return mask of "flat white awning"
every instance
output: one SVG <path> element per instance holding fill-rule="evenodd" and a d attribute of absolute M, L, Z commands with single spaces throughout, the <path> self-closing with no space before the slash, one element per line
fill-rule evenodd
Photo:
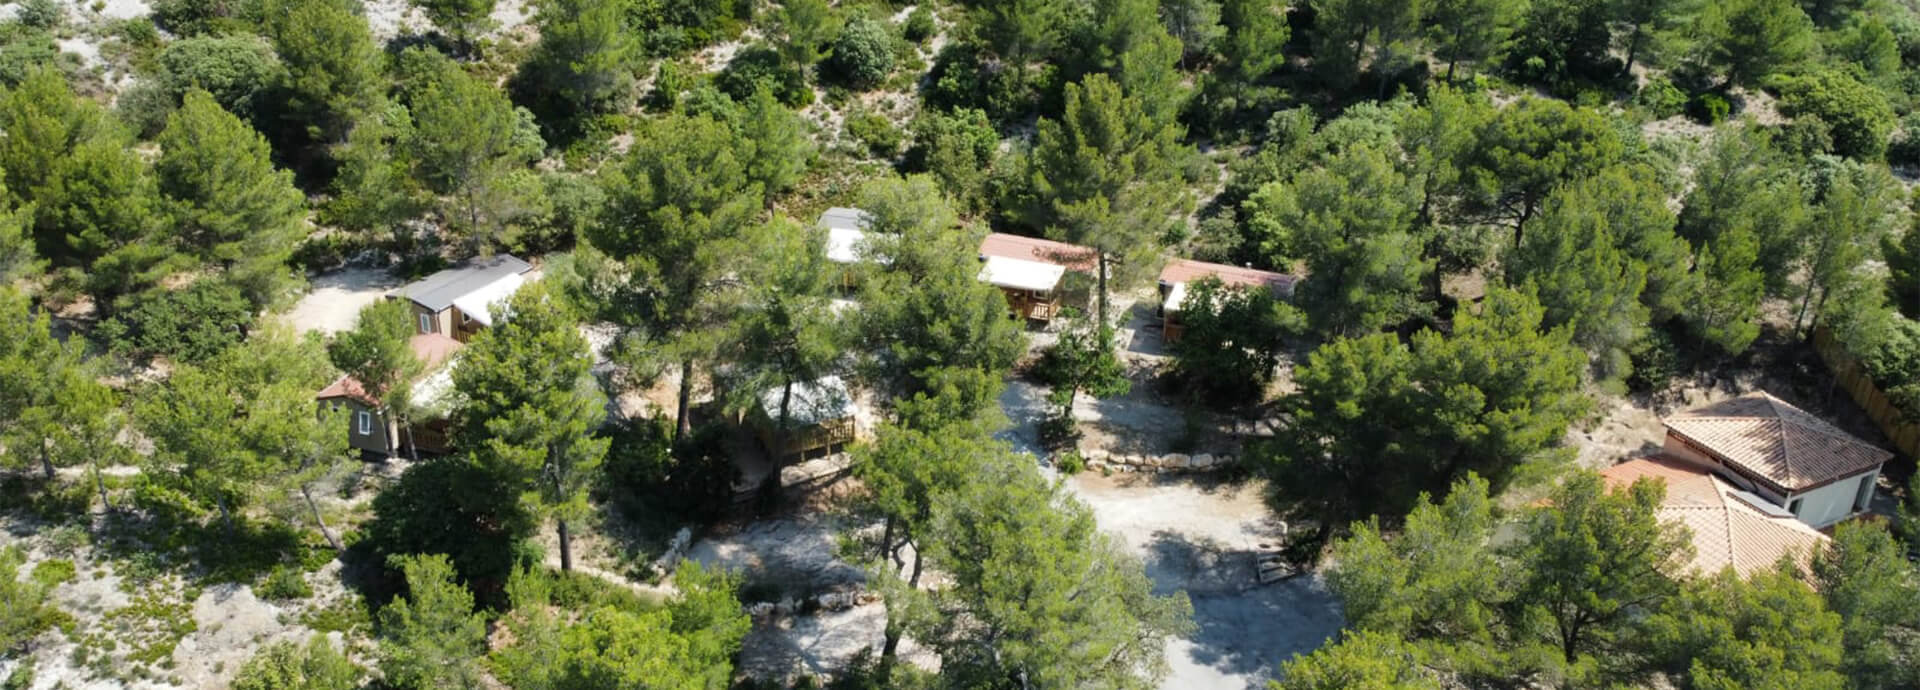
<path fill-rule="evenodd" d="M 861 230 L 850 228 L 830 227 L 828 231 L 826 246 L 826 255 L 829 260 L 837 263 L 848 264 L 855 263 L 860 260 L 859 247 L 866 237 Z"/>
<path fill-rule="evenodd" d="M 1173 284 L 1162 304 L 1163 311 L 1170 313 L 1179 312 L 1187 295 L 1187 282 L 1180 282 Z"/>
<path fill-rule="evenodd" d="M 988 256 L 977 279 L 1002 288 L 1026 290 L 1051 291 L 1057 287 L 1066 270 L 1063 266 L 998 256 Z"/>
<path fill-rule="evenodd" d="M 467 294 L 453 300 L 453 305 L 466 315 L 486 326 L 492 326 L 491 306 L 505 302 L 524 282 L 523 274 L 510 274 Z"/>

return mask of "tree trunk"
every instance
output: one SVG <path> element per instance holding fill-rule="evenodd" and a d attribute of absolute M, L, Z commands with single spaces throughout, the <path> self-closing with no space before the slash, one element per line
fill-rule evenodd
<path fill-rule="evenodd" d="M 682 359 L 680 369 L 680 382 L 677 395 L 676 426 L 671 441 L 676 446 L 690 431 L 690 424 L 689 411 L 692 388 L 692 381 L 693 361 L 689 359 Z"/>
<path fill-rule="evenodd" d="M 557 519 L 557 527 L 562 565 L 562 570 L 570 572 L 573 568 L 573 564 L 570 546 L 570 536 L 568 524 L 565 519 Z"/>
<path fill-rule="evenodd" d="M 1807 313 L 1812 300 L 1814 288 L 1810 285 L 1806 290 L 1799 307 L 1795 315 L 1795 319 L 1793 323 L 1793 329 L 1796 334 L 1801 331 L 1802 323 Z"/>
<path fill-rule="evenodd" d="M 889 514 L 885 519 L 882 539 L 880 543 L 880 556 L 884 558 L 891 555 L 893 543 L 893 535 L 895 527 L 895 517 Z"/>
<path fill-rule="evenodd" d="M 914 545 L 915 550 L 911 575 L 908 581 L 910 588 L 917 589 L 919 580 L 923 570 L 923 558 L 919 545 Z"/>
<path fill-rule="evenodd" d="M 1638 48 L 1643 38 L 1643 24 L 1637 22 L 1629 39 L 1628 51 L 1626 57 L 1624 74 L 1631 75 L 1631 70 L 1635 62 Z"/>
<path fill-rule="evenodd" d="M 379 419 L 385 442 L 386 454 L 389 458 L 399 455 L 400 445 L 398 435 L 398 427 L 393 420 L 393 416 L 384 408 L 378 412 Z"/>
<path fill-rule="evenodd" d="M 1107 253 L 1103 251 L 1097 254 L 1098 270 L 1097 305 L 1098 316 L 1102 328 L 1106 327 L 1109 315 L 1108 311 L 1109 307 L 1108 298 L 1109 261 Z"/>
<path fill-rule="evenodd" d="M 344 552 L 344 547 L 340 540 L 331 530 L 326 523 L 311 492 L 311 488 L 308 484 L 302 483 L 300 489 L 303 497 L 309 508 L 316 525 L 335 552 L 340 553 Z"/>
<path fill-rule="evenodd" d="M 410 424 L 404 424 L 410 460 L 417 463 L 419 460 L 415 435 Z"/>
<path fill-rule="evenodd" d="M 234 535 L 235 529 L 232 516 L 226 499 L 223 497 L 216 501 L 218 509 L 221 514 L 227 536 L 231 538 Z"/>
<path fill-rule="evenodd" d="M 104 482 L 104 476 L 96 459 L 90 463 L 98 492 L 105 510 L 109 512 L 113 511 L 113 506 L 110 501 L 107 488 Z"/>
<path fill-rule="evenodd" d="M 56 470 L 51 460 L 47 440 L 42 438 L 39 442 L 40 450 L 40 459 L 46 479 L 50 482 L 56 478 Z"/>

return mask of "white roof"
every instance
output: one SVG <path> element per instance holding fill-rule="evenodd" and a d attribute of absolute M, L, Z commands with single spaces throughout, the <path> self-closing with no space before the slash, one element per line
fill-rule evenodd
<path fill-rule="evenodd" d="M 436 413 L 448 412 L 442 404 L 450 400 L 449 394 L 455 389 L 451 375 L 458 363 L 456 358 L 425 377 L 414 383 L 410 390 L 411 404 L 416 407 Z"/>
<path fill-rule="evenodd" d="M 507 300 L 524 282 L 523 274 L 509 274 L 467 294 L 453 300 L 453 305 L 459 308 L 462 313 L 487 326 L 493 326 L 490 308 Z"/>
<path fill-rule="evenodd" d="M 860 260 L 859 249 L 865 238 L 865 233 L 857 228 L 829 227 L 826 248 L 826 257 L 833 262 L 846 264 L 855 263 Z"/>
<path fill-rule="evenodd" d="M 1174 283 L 1163 303 L 1162 307 L 1165 312 L 1179 312 L 1187 295 L 1187 282 Z"/>
<path fill-rule="evenodd" d="M 983 267 L 977 278 L 1001 288 L 1047 291 L 1052 290 L 1058 285 L 1066 270 L 1064 266 L 998 256 L 987 256 Z"/>
<path fill-rule="evenodd" d="M 788 401 L 788 417 L 792 424 L 808 426 L 828 420 L 852 417 L 855 413 L 854 403 L 846 385 L 840 377 L 831 375 L 809 382 L 797 383 L 792 386 L 791 397 Z M 776 386 L 763 392 L 760 397 L 762 408 L 770 420 L 778 420 L 783 389 Z"/>

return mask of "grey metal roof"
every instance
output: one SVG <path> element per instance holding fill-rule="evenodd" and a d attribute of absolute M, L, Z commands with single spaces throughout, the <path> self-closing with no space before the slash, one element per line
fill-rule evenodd
<path fill-rule="evenodd" d="M 867 229 L 870 223 L 870 214 L 862 210 L 844 207 L 835 207 L 827 209 L 821 216 L 819 222 L 820 227 L 863 230 Z"/>
<path fill-rule="evenodd" d="M 395 294 L 408 298 L 430 311 L 439 312 L 451 306 L 454 300 L 480 289 L 506 276 L 529 272 L 532 267 L 526 262 L 510 255 L 500 254 L 487 259 L 475 260 L 464 266 L 443 270 L 401 288 Z"/>

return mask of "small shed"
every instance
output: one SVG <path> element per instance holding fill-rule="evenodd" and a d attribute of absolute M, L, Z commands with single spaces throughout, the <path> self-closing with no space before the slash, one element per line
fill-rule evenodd
<path fill-rule="evenodd" d="M 1159 293 L 1162 299 L 1160 310 L 1163 321 L 1163 339 L 1168 342 L 1176 342 L 1184 331 L 1179 315 L 1185 301 L 1189 283 L 1212 276 L 1228 286 L 1243 286 L 1269 289 L 1278 299 L 1290 299 L 1298 279 L 1294 276 L 1280 273 L 1186 259 L 1175 259 L 1162 270 L 1158 283 Z"/>
<path fill-rule="evenodd" d="M 793 384 L 786 404 L 787 427 L 783 442 L 778 432 L 782 398 L 786 391 L 781 387 L 770 388 L 760 394 L 754 418 L 755 431 L 762 445 L 775 460 L 781 462 L 796 458 L 801 459 L 838 452 L 858 438 L 856 405 L 847 384 L 838 376 L 827 376 L 816 380 Z"/>
<path fill-rule="evenodd" d="M 1686 411 L 1664 420 L 1667 431 L 1663 451 L 1667 456 L 1705 468 L 1744 490 L 1760 496 L 1818 530 L 1868 510 L 1880 469 L 1892 453 L 1859 439 L 1820 418 L 1762 391 Z"/>
<path fill-rule="evenodd" d="M 1010 312 L 1015 317 L 1044 322 L 1049 321 L 1058 313 L 1060 298 L 1060 284 L 1067 271 L 1090 273 L 1096 269 L 1096 254 L 1092 249 L 1054 241 L 993 232 L 984 239 L 979 250 L 983 266 L 978 279 L 1000 288 L 1007 299 Z"/>

